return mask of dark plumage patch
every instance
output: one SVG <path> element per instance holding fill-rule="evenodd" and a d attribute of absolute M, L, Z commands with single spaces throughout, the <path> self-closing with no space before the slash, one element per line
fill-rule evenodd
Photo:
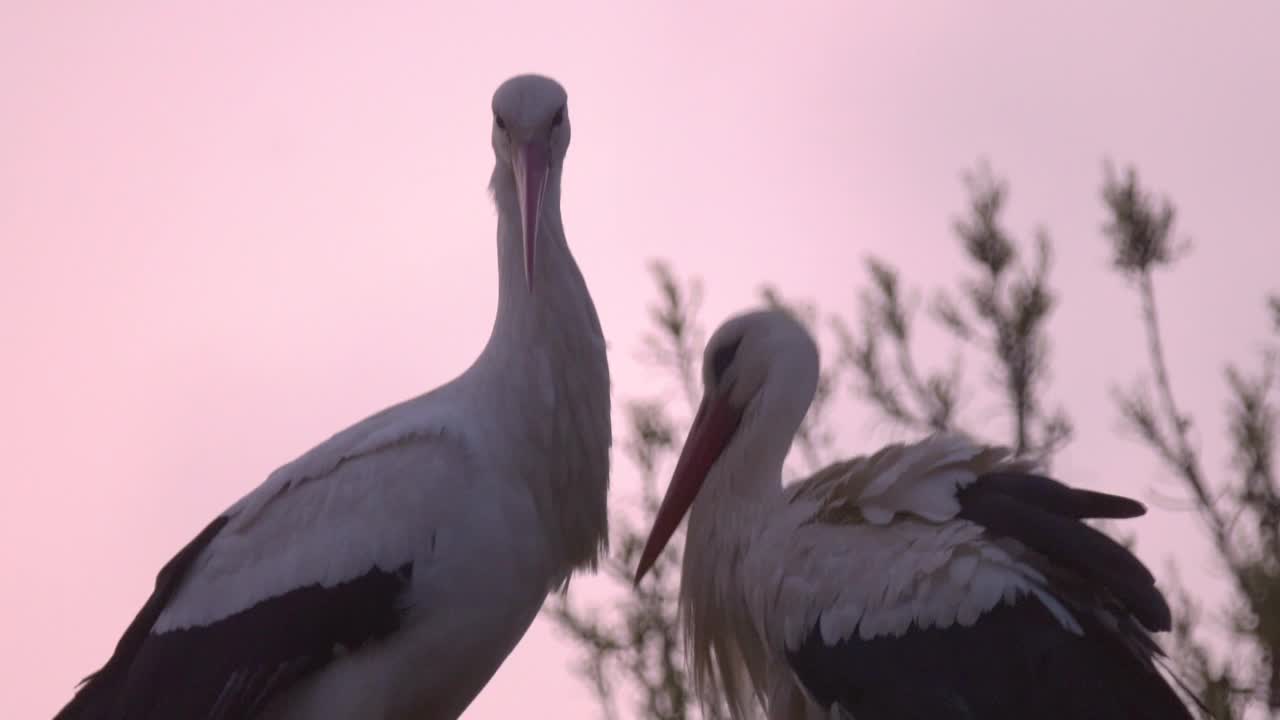
<path fill-rule="evenodd" d="M 741 337 L 731 342 L 725 344 L 716 349 L 712 357 L 712 378 L 719 381 L 723 376 L 732 362 L 741 343 Z"/>
<path fill-rule="evenodd" d="M 1146 512 L 1142 505 L 1127 498 L 1073 488 L 1043 476 L 1006 473 L 984 475 L 956 494 L 962 509 L 958 516 L 982 526 L 992 535 L 1013 538 L 1045 557 L 1054 567 L 1070 571 L 1085 583 L 1110 593 L 1150 631 L 1167 631 L 1171 626 L 1171 611 L 1148 569 L 1122 545 L 1080 520 L 1090 518 L 1124 518 L 1138 516 Z"/>
<path fill-rule="evenodd" d="M 1084 636 L 1069 633 L 1035 598 L 1024 596 L 1016 604 L 998 606 L 970 627 L 912 629 L 900 637 L 879 637 L 866 641 L 854 636 L 833 646 L 825 645 L 816 626 L 800 647 L 789 655 L 790 665 L 811 697 L 825 709 L 837 705 L 862 720 L 1192 720 L 1189 711 L 1151 664 L 1133 652 L 1120 637 L 1101 626 L 1093 616 L 1082 617 Z"/>
<path fill-rule="evenodd" d="M 331 587 L 310 585 L 276 596 L 211 624 L 156 634 L 148 632 L 195 558 L 227 520 L 220 517 L 160 571 L 155 592 L 128 629 L 105 667 L 91 677 L 55 720 L 154 720 L 180 718 L 212 720 L 250 718 L 263 709 L 282 689 L 328 663 L 340 649 L 351 650 L 392 633 L 402 619 L 398 603 L 412 576 L 411 563 L 392 570 L 373 569 L 361 576 Z"/>
<path fill-rule="evenodd" d="M 990 494 L 1001 494 L 1018 500 L 1027 505 L 1037 506 L 1063 516 L 1079 519 L 1098 518 L 1127 519 L 1144 515 L 1147 509 L 1140 503 L 1129 498 L 1082 489 L 1073 488 L 1060 482 L 1044 476 L 1024 473 L 999 472 L 982 475 L 977 481 L 960 492 L 962 498 Z"/>
<path fill-rule="evenodd" d="M 150 630 L 173 595 L 195 559 L 230 520 L 227 516 L 219 516 L 210 523 L 159 571 L 152 594 L 122 635 L 113 654 L 102 668 L 85 678 L 73 699 L 55 716 L 54 720 L 107 720 L 118 716 L 110 710 L 128 673 L 131 662 L 145 642 Z"/>

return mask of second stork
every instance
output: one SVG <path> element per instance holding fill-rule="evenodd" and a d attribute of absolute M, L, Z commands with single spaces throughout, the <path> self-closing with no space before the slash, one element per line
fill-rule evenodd
<path fill-rule="evenodd" d="M 853 717 L 859 720 L 1026 720 L 1191 720 L 1187 709 L 1158 671 L 1152 633 L 1170 629 L 1170 610 L 1148 570 L 1129 551 L 1083 521 L 1088 518 L 1127 518 L 1144 514 L 1141 504 L 1125 498 L 1068 487 L 1036 472 L 1033 464 L 950 433 L 834 464 L 785 490 L 780 481 L 785 457 L 815 394 L 820 363 L 814 340 L 795 319 L 780 311 L 741 315 L 720 327 L 708 342 L 703 365 L 704 395 L 636 573 L 639 582 L 685 515 L 690 514 L 680 593 L 681 612 L 701 696 L 725 699 L 734 718 L 744 717 L 756 701 L 776 720 Z"/>

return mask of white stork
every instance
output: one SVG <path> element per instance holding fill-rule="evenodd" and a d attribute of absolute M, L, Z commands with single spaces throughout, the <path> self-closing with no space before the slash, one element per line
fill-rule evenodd
<path fill-rule="evenodd" d="M 679 604 L 694 673 L 702 698 L 725 697 L 735 717 L 745 717 L 755 700 L 772 719 L 851 717 L 860 720 L 1190 720 L 1190 713 L 1155 667 L 1160 653 L 1150 633 L 1170 628 L 1170 610 L 1147 569 L 1126 549 L 1082 521 L 1087 518 L 1129 518 L 1145 513 L 1142 505 L 1130 499 L 1068 487 L 1036 473 L 1032 463 L 950 433 L 830 465 L 804 481 L 782 488 L 783 460 L 815 394 L 820 363 L 816 345 L 806 330 L 785 312 L 764 310 L 730 319 L 710 339 L 702 362 L 705 393 L 636 572 L 637 584 L 689 511 Z"/>
<path fill-rule="evenodd" d="M 294 719 L 401 720 L 455 718 L 468 706 L 530 626 L 549 590 L 563 585 L 574 571 L 592 567 L 607 541 L 606 501 L 611 437 L 609 377 L 603 335 L 590 295 L 565 241 L 560 208 L 561 170 L 571 135 L 564 89 L 550 78 L 525 74 L 502 83 L 493 97 L 492 141 L 496 160 L 490 186 L 498 212 L 499 299 L 491 338 L 472 366 L 450 383 L 364 419 L 271 474 L 266 481 L 213 520 L 159 572 L 153 593 L 124 633 L 108 663 L 87 679 L 57 720 Z"/>

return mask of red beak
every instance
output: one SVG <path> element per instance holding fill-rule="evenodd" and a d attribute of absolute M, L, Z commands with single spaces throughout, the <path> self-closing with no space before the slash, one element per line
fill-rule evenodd
<path fill-rule="evenodd" d="M 742 413 L 730 403 L 726 393 L 717 396 L 709 395 L 704 398 L 694 419 L 667 492 L 661 504 L 652 529 L 639 561 L 634 581 L 637 586 L 669 541 L 700 490 L 709 471 L 724 450 L 739 425 Z"/>
<path fill-rule="evenodd" d="M 522 223 L 526 278 L 529 291 L 533 291 L 533 275 L 535 252 L 543 200 L 548 178 L 549 160 L 549 149 L 544 142 L 527 142 L 516 147 L 513 158 L 513 168 Z"/>

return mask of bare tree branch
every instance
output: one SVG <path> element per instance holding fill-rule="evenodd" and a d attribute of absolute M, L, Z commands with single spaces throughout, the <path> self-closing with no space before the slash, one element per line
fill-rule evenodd
<path fill-rule="evenodd" d="M 1011 443 L 1019 454 L 1035 454 L 1048 459 L 1069 440 L 1073 428 L 1063 409 L 1044 410 L 1040 397 L 1048 377 L 1049 351 L 1047 324 L 1056 300 L 1049 286 L 1051 244 L 1046 232 L 1037 233 L 1032 268 L 1020 269 L 1018 247 L 1001 224 L 1000 216 L 1007 198 L 1007 185 L 996 178 L 985 164 L 965 178 L 970 194 L 970 213 L 954 223 L 955 230 L 978 277 L 961 282 L 961 303 L 950 292 L 937 292 L 931 314 L 944 330 L 963 343 L 989 355 L 999 395 L 1007 403 L 1012 426 Z M 891 421 L 915 431 L 939 431 L 956 427 L 959 389 L 964 383 L 958 356 L 948 372 L 933 371 L 924 376 L 917 368 L 912 345 L 913 310 L 903 298 L 898 273 L 886 263 L 872 258 L 867 264 L 872 287 L 862 295 L 861 334 L 854 333 L 843 321 L 835 321 L 843 360 L 858 379 L 857 392 Z M 881 350 L 887 342 L 894 356 L 893 371 L 886 363 Z"/>
<path fill-rule="evenodd" d="M 1173 230 L 1176 213 L 1168 200 L 1157 201 L 1142 189 L 1132 168 L 1121 179 L 1107 166 L 1102 195 L 1111 216 L 1103 231 L 1112 243 L 1114 267 L 1137 287 L 1156 398 L 1140 385 L 1130 392 L 1114 391 L 1122 416 L 1190 492 L 1195 510 L 1207 528 L 1218 558 L 1230 575 L 1237 593 L 1228 630 L 1257 650 L 1257 667 L 1250 672 L 1258 681 L 1241 683 L 1233 668 L 1211 669 L 1207 652 L 1184 626 L 1177 634 L 1181 664 L 1197 680 L 1205 699 L 1230 718 L 1241 708 L 1242 687 L 1250 688 L 1248 695 L 1266 700 L 1273 713 L 1280 710 L 1280 503 L 1274 469 L 1276 410 L 1270 396 L 1274 383 L 1274 355 L 1264 358 L 1264 369 L 1257 377 L 1248 377 L 1232 366 L 1226 372 L 1232 400 L 1228 413 L 1235 465 L 1241 476 L 1236 482 L 1211 484 L 1189 436 L 1192 420 L 1179 407 L 1170 377 L 1160 326 L 1153 277 L 1155 270 L 1170 266 L 1184 254 L 1190 243 L 1175 244 Z M 1253 528 L 1241 527 L 1244 517 L 1253 522 Z M 1273 314 L 1279 312 L 1274 298 L 1270 299 Z M 1184 601 L 1188 613 L 1194 613 L 1194 607 Z"/>

